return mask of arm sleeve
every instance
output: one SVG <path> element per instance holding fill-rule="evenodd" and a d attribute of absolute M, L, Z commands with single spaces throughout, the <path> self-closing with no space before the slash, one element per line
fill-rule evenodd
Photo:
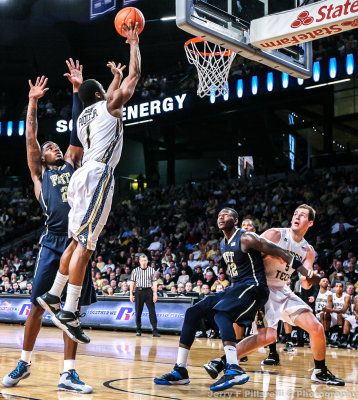
<path fill-rule="evenodd" d="M 136 273 L 134 269 L 131 274 L 131 276 L 130 280 L 135 282 L 136 280 Z"/>
<path fill-rule="evenodd" d="M 73 122 L 73 126 L 70 138 L 70 144 L 77 147 L 83 147 L 77 135 L 77 120 L 79 116 L 83 110 L 83 105 L 79 98 L 78 93 L 73 93 L 72 117 Z"/>

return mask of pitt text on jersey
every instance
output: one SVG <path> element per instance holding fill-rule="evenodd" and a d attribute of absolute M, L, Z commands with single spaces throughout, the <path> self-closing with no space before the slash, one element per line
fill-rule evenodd
<path fill-rule="evenodd" d="M 81 128 L 86 125 L 90 123 L 92 121 L 98 116 L 97 111 L 94 107 L 92 107 L 90 108 L 84 112 L 84 114 L 80 119 L 79 117 L 78 123 Z"/>
<path fill-rule="evenodd" d="M 229 269 L 231 277 L 234 277 L 238 275 L 237 267 L 235 263 L 233 262 L 234 260 L 234 252 L 224 252 L 223 255 L 223 257 Z"/>
<path fill-rule="evenodd" d="M 66 172 L 59 175 L 51 175 L 50 177 L 53 187 L 59 185 L 57 184 L 62 185 L 61 190 L 62 196 L 62 200 L 63 202 L 67 202 L 67 195 L 68 185 L 70 181 L 71 176 L 70 172 Z"/>

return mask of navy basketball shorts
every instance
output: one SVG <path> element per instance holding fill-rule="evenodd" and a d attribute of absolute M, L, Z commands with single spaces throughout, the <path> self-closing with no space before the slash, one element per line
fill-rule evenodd
<path fill-rule="evenodd" d="M 60 260 L 62 253 L 42 245 L 40 245 L 40 250 L 36 261 L 33 281 L 32 286 L 31 303 L 37 304 L 36 298 L 43 295 L 45 293 L 50 290 L 53 284 L 58 270 L 59 270 Z M 91 271 L 89 267 L 87 267 L 79 304 L 81 306 L 89 305 L 95 302 L 96 300 L 95 294 L 92 282 Z"/>
<path fill-rule="evenodd" d="M 233 286 L 229 287 L 223 291 L 213 295 L 208 296 L 197 304 L 205 313 L 210 319 L 218 312 L 223 311 L 227 312 L 231 316 L 233 324 L 235 322 L 241 326 L 249 326 L 255 319 L 256 314 L 259 309 L 263 307 L 267 300 L 269 295 L 269 290 L 266 284 L 258 284 L 249 282 L 251 283 L 237 283 Z"/>

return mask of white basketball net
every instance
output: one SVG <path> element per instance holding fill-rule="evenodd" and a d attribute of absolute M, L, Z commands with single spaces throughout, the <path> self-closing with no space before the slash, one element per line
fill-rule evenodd
<path fill-rule="evenodd" d="M 228 89 L 228 78 L 231 65 L 237 54 L 232 51 L 228 50 L 218 45 L 209 42 L 200 38 L 194 38 L 193 40 L 189 40 L 184 46 L 189 63 L 195 65 L 197 69 L 199 82 L 198 86 L 197 95 L 202 98 L 206 96 L 214 95 L 217 97 L 226 93 Z"/>

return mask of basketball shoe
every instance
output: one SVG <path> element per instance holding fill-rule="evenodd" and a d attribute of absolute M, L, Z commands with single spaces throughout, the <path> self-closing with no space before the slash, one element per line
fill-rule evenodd
<path fill-rule="evenodd" d="M 269 353 L 268 357 L 261 362 L 261 365 L 280 365 L 279 354 L 277 353 Z"/>
<path fill-rule="evenodd" d="M 320 369 L 314 369 L 312 374 L 311 376 L 311 380 L 318 383 L 323 384 L 338 386 L 345 386 L 345 382 L 343 380 L 336 377 L 330 372 L 326 366 L 324 368 Z"/>
<path fill-rule="evenodd" d="M 292 342 L 287 342 L 286 345 L 283 350 L 286 352 L 294 352 L 295 350 L 295 349 Z"/>
<path fill-rule="evenodd" d="M 249 380 L 249 376 L 243 371 L 241 367 L 235 364 L 227 364 L 225 372 L 223 376 L 216 382 L 210 386 L 210 391 L 222 391 L 230 388 L 235 385 L 240 385 L 245 383 Z"/>
<path fill-rule="evenodd" d="M 61 373 L 59 382 L 58 387 L 59 390 L 69 391 L 88 394 L 93 392 L 93 388 L 82 381 L 80 380 L 79 376 L 76 371 L 77 370 L 72 369 L 71 370 Z"/>
<path fill-rule="evenodd" d="M 41 296 L 37 297 L 36 300 L 41 307 L 47 311 L 53 316 L 60 310 L 60 298 L 47 292 Z"/>
<path fill-rule="evenodd" d="M 90 338 L 84 333 L 82 329 L 79 321 L 80 313 L 78 312 L 74 313 L 69 311 L 61 310 L 57 314 L 52 316 L 52 320 L 55 325 L 61 329 L 73 340 L 78 343 L 82 344 L 86 344 L 90 342 Z"/>
<path fill-rule="evenodd" d="M 8 387 L 16 386 L 17 384 L 20 380 L 28 378 L 31 375 L 30 370 L 31 364 L 27 364 L 27 363 L 21 360 L 18 363 L 17 367 L 11 372 L 3 378 L 2 383 L 3 386 Z"/>
<path fill-rule="evenodd" d="M 183 367 L 179 367 L 176 363 L 173 370 L 171 372 L 154 379 L 154 383 L 164 385 L 182 385 L 190 383 L 190 382 L 187 369 Z"/>

